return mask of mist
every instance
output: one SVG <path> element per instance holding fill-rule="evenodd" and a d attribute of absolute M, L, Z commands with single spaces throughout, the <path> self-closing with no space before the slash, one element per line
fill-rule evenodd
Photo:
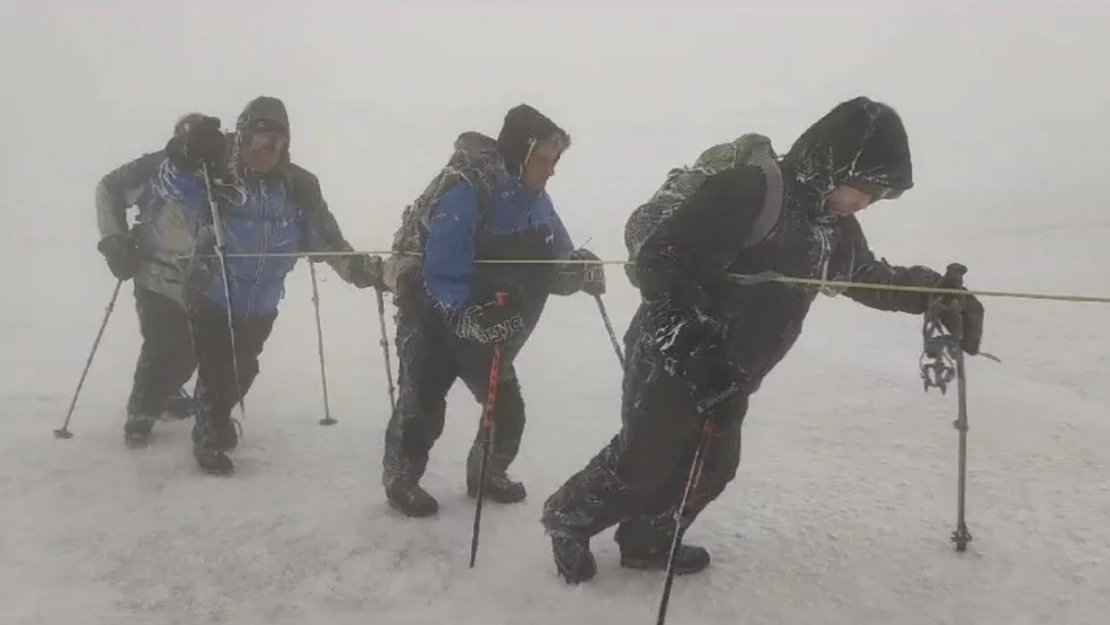
<path fill-rule="evenodd" d="M 305 266 L 297 266 L 249 402 L 262 415 L 249 425 L 263 440 L 244 486 L 210 485 L 190 473 L 185 427 L 157 454 L 131 460 L 117 439 L 140 337 L 126 284 L 82 395 L 71 442 L 49 440 L 66 409 L 114 282 L 97 250 L 93 189 L 109 170 L 166 144 L 175 121 L 190 110 L 218 116 L 229 129 L 245 104 L 258 94 L 282 97 L 290 112 L 292 159 L 315 173 L 345 236 L 357 250 L 388 251 L 402 212 L 448 159 L 455 136 L 469 129 L 495 136 L 509 107 L 528 102 L 568 131 L 574 142 L 547 188 L 572 237 L 606 259 L 624 260 L 623 223 L 675 167 L 691 164 L 704 148 L 751 131 L 766 134 L 783 153 L 803 130 L 841 101 L 863 94 L 896 107 L 909 132 L 916 188 L 869 210 L 860 217 L 874 251 L 899 265 L 966 263 L 969 287 L 1027 293 L 1110 295 L 1110 222 L 1104 188 L 1109 170 L 1110 12 L 1093 4 L 882 0 L 695 3 L 537 2 L 19 1 L 0 7 L 0 169 L 7 222 L 0 236 L 0 258 L 8 268 L 1 328 L 0 396 L 6 407 L 0 499 L 28 540 L 0 570 L 17 585 L 0 596 L 18 623 L 57 622 L 86 612 L 118 618 L 155 610 L 171 622 L 204 622 L 224 615 L 239 623 L 374 614 L 373 622 L 439 618 L 512 623 L 511 609 L 545 606 L 532 622 L 646 622 L 660 584 L 605 568 L 599 589 L 568 594 L 556 579 L 537 519 L 543 499 L 619 428 L 620 376 L 595 308 L 583 299 L 554 301 L 520 364 L 532 417 L 519 470 L 536 485 L 525 510 L 491 522 L 513 553 L 487 556 L 483 566 L 526 584 L 480 583 L 463 567 L 470 500 L 451 500 L 456 517 L 421 526 L 386 516 L 376 472 L 388 408 L 374 299 L 321 270 L 329 385 L 343 431 L 322 435 L 316 339 Z M 676 585 L 674 622 L 885 622 L 1098 622 L 1108 603 L 1107 482 L 1110 347 L 1105 306 L 988 297 L 985 346 L 1006 362 L 972 364 L 980 494 L 976 532 L 990 561 L 959 561 L 946 545 L 955 459 L 950 400 L 923 395 L 916 377 L 921 321 L 821 298 L 797 347 L 755 399 L 741 474 L 704 521 L 722 556 L 709 578 Z M 215 513 L 177 510 L 214 492 L 260 526 L 278 517 L 298 528 L 283 543 L 324 540 L 294 518 L 300 509 L 338 533 L 339 547 L 315 542 L 280 562 L 299 582 L 275 589 L 261 561 L 173 564 L 194 546 L 159 547 L 170 564 L 148 563 L 128 540 L 114 535 L 109 557 L 93 546 L 99 527 L 72 548 L 58 549 L 30 534 L 37 522 L 80 535 L 81 515 L 145 538 L 173 541 L 182 517 L 205 526 Z M 850 573 L 766 571 L 776 561 L 771 543 L 805 568 L 805 534 L 839 500 L 849 512 L 833 532 L 861 549 L 827 556 Z M 433 482 L 454 489 L 478 412 L 466 394 L 455 390 Z M 894 564 L 900 553 L 869 550 L 860 522 L 884 532 L 916 532 L 906 553 L 934 564 L 927 572 Z M 607 299 L 618 335 L 623 334 L 639 296 L 613 265 Z M 460 553 L 395 566 L 397 546 L 442 542 Z M 862 485 L 828 477 L 858 470 L 888 507 L 863 520 Z M 244 527 L 235 537 L 259 552 L 284 548 Z M 912 588 L 918 574 L 982 586 L 965 592 L 949 581 L 927 590 Z M 246 570 L 258 596 L 213 582 Z M 195 573 L 215 594 L 163 589 Z M 801 521 L 768 513 L 790 499 L 809 510 Z M 817 586 L 813 611 L 788 606 L 811 583 Z M 1036 509 L 1071 506 L 1076 517 L 1041 520 Z M 311 567 L 317 557 L 348 573 L 333 579 Z M 1060 548 L 1034 530 L 1079 536 Z M 78 598 L 54 604 L 48 593 L 70 587 Z M 258 489 L 285 489 L 280 501 L 258 499 Z M 919 448 L 874 450 L 874 438 Z M 761 557 L 750 543 L 777 530 Z M 881 484 L 884 470 L 903 487 L 890 492 Z M 1058 596 L 1072 618 L 1050 612 Z M 923 500 L 897 503 L 907 490 Z"/>

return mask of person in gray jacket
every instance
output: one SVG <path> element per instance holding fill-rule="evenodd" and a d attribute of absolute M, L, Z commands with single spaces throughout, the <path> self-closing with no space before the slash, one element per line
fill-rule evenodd
<path fill-rule="evenodd" d="M 154 421 L 161 417 L 180 419 L 192 418 L 195 411 L 192 398 L 183 386 L 195 373 L 196 362 L 185 310 L 179 303 L 148 288 L 145 281 L 136 278 L 133 288 L 142 342 L 127 406 L 128 417 L 125 426 L 125 440 L 132 444 L 145 443 L 150 435 Z M 105 258 L 112 274 L 119 280 L 130 280 L 140 274 L 151 275 L 143 266 L 155 262 L 154 257 L 140 249 L 135 234 L 128 225 L 127 212 L 149 188 L 152 179 L 165 156 L 164 149 L 145 154 L 111 171 L 100 180 L 96 188 L 95 199 L 97 222 L 100 238 L 98 249 Z M 200 113 L 188 113 L 175 123 L 174 134 L 181 136 L 189 125 L 204 118 Z"/>
<path fill-rule="evenodd" d="M 194 112 L 180 118 L 165 149 L 146 154 L 106 174 L 96 189 L 97 222 L 101 237 L 98 248 L 116 279 L 133 280 L 142 344 L 127 409 L 124 436 L 129 446 L 147 443 L 155 420 L 164 412 L 184 403 L 193 410 L 175 410 L 181 417 L 201 416 L 203 401 L 193 402 L 181 388 L 198 369 L 197 352 L 204 340 L 202 329 L 196 327 L 195 310 L 202 299 L 195 291 L 211 280 L 210 269 L 184 259 L 194 252 L 201 229 L 205 211 L 203 193 L 184 192 L 193 179 L 169 165 L 171 161 L 211 162 L 214 186 L 222 190 L 240 187 L 218 179 L 227 175 L 225 164 L 238 160 L 243 135 L 256 133 L 255 128 L 224 132 L 219 129 L 219 119 Z M 317 178 L 310 172 L 289 162 L 285 150 L 280 165 L 282 198 L 287 193 L 296 213 L 290 225 L 305 232 L 301 245 L 288 251 L 352 252 L 323 198 Z M 383 288 L 379 261 L 366 255 L 328 256 L 327 261 L 343 280 L 360 287 Z M 260 110 L 278 118 L 280 132 L 288 137 L 288 122 L 282 102 L 275 98 L 255 98 L 244 111 L 239 127 Z M 220 192 L 221 212 L 230 211 L 229 235 L 235 240 L 241 235 L 238 216 Z M 128 228 L 126 211 L 131 205 L 139 208 L 136 227 Z M 240 274 L 239 265 L 252 263 L 251 259 L 236 259 L 235 274 Z M 278 260 L 288 271 L 296 261 Z M 274 293 L 280 299 L 283 288 L 279 283 Z"/>

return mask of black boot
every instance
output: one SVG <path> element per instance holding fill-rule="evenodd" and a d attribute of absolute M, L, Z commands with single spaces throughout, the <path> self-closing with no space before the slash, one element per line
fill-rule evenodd
<path fill-rule="evenodd" d="M 589 538 L 563 532 L 552 532 L 550 535 L 552 543 L 553 556 L 558 574 L 569 584 L 578 584 L 592 579 L 596 574 L 596 561 L 589 547 Z"/>
<path fill-rule="evenodd" d="M 653 570 L 666 571 L 670 550 L 669 545 L 665 548 L 648 551 L 632 551 L 621 548 L 620 563 L 622 567 L 641 570 Z M 676 554 L 674 569 L 676 575 L 682 575 L 696 573 L 708 567 L 710 563 L 710 553 L 704 548 L 700 546 L 681 544 Z"/>
<path fill-rule="evenodd" d="M 438 501 L 418 484 L 400 479 L 394 479 L 386 488 L 386 495 L 389 505 L 407 516 L 418 518 L 428 517 L 437 513 L 439 508 Z"/>
<path fill-rule="evenodd" d="M 234 465 L 226 453 L 237 446 L 238 436 L 233 420 L 228 419 L 224 425 L 205 420 L 198 416 L 192 432 L 193 444 L 193 453 L 199 467 L 206 472 L 218 475 L 228 475 L 234 471 Z"/>
<path fill-rule="evenodd" d="M 505 471 L 506 462 L 499 462 L 491 455 L 487 462 L 483 498 L 506 504 L 519 502 L 525 499 L 527 494 L 524 485 L 520 482 L 512 480 Z M 482 448 L 480 440 L 472 446 L 468 455 L 466 467 L 466 485 L 468 497 L 477 498 L 479 475 L 481 471 Z"/>
<path fill-rule="evenodd" d="M 138 447 L 146 445 L 149 441 L 155 419 L 152 417 L 133 414 L 129 414 L 124 425 L 124 434 L 125 444 L 131 447 Z"/>
<path fill-rule="evenodd" d="M 620 563 L 622 567 L 641 570 L 653 570 L 666 571 L 673 537 L 674 520 L 669 514 L 631 519 L 624 522 L 618 527 L 614 537 L 620 548 Z M 710 565 L 710 555 L 705 548 L 693 545 L 681 544 L 675 556 L 674 570 L 677 575 L 697 573 Z"/>

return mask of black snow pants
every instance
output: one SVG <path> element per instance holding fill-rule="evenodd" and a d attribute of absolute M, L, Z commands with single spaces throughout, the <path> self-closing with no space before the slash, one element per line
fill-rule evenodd
<path fill-rule="evenodd" d="M 705 421 L 696 411 L 696 401 L 686 381 L 665 371 L 655 349 L 647 345 L 635 319 L 624 339 L 628 362 L 622 389 L 622 429 L 583 469 L 569 478 L 545 503 L 542 521 L 547 533 L 589 538 L 619 523 L 615 538 L 621 548 L 650 553 L 669 548 L 676 528 L 673 515 L 682 497 Z M 687 504 L 686 525 L 693 522 L 704 508 L 721 494 L 736 473 L 740 461 L 741 429 L 748 404 L 748 396 L 737 394 L 719 406 L 698 485 Z"/>
<path fill-rule="evenodd" d="M 479 404 L 485 404 L 489 390 L 493 346 L 475 343 L 456 337 L 416 290 L 405 290 L 396 297 L 396 345 L 399 361 L 399 398 L 386 430 L 382 482 L 386 488 L 396 482 L 417 484 L 426 470 L 430 451 L 441 434 L 445 423 L 446 397 L 456 380 L 462 380 Z M 491 475 L 504 474 L 517 455 L 526 422 L 524 402 L 513 362 L 526 340 L 526 334 L 502 345 L 495 402 L 492 414 L 494 433 L 487 472 Z M 476 477 L 481 459 L 481 431 L 479 418 L 475 418 L 476 434 L 467 462 L 467 474 Z"/>
<path fill-rule="evenodd" d="M 195 395 L 198 407 L 194 440 L 207 427 L 221 434 L 230 430 L 230 415 L 240 398 L 240 391 L 246 395 L 260 370 L 259 357 L 272 330 L 277 314 L 255 315 L 235 320 L 234 329 L 235 359 L 232 358 L 232 345 L 226 309 L 201 301 L 191 309 L 191 318 L 196 341 L 198 361 L 198 377 Z M 233 364 L 238 361 L 238 376 Z"/>
<path fill-rule="evenodd" d="M 134 374 L 133 384 L 128 403 L 128 412 L 133 415 L 147 417 L 159 417 L 169 401 L 192 376 L 197 366 L 186 309 L 170 298 L 136 285 L 134 292 L 142 343 Z"/>

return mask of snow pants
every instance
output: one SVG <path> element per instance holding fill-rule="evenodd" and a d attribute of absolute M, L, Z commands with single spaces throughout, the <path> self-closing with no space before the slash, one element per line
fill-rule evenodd
<path fill-rule="evenodd" d="M 541 521 L 548 533 L 589 538 L 617 524 L 615 539 L 622 548 L 651 552 L 668 549 L 676 529 L 673 515 L 682 498 L 705 420 L 696 412 L 696 401 L 686 381 L 665 371 L 658 355 L 633 328 L 625 338 L 628 367 L 622 385 L 622 429 L 585 467 L 571 477 L 546 500 Z M 686 527 L 712 502 L 735 476 L 740 460 L 742 423 L 747 410 L 748 397 L 738 393 L 719 406 L 698 486 L 687 502 Z"/>
<path fill-rule="evenodd" d="M 259 357 L 272 330 L 277 314 L 255 315 L 235 320 L 234 331 L 235 359 L 232 358 L 232 344 L 226 309 L 215 306 L 205 301 L 197 304 L 191 312 L 191 316 L 198 359 L 198 377 L 195 396 L 198 403 L 197 422 L 208 421 L 218 429 L 228 428 L 231 412 L 240 399 L 240 390 L 245 396 L 259 373 Z M 233 365 L 236 360 L 238 365 L 238 377 Z"/>
<path fill-rule="evenodd" d="M 396 319 L 396 345 L 399 361 L 399 395 L 396 409 L 391 416 L 385 435 L 382 482 L 387 488 L 395 481 L 417 483 L 424 474 L 432 447 L 441 435 L 445 423 L 446 397 L 456 380 L 462 380 L 480 405 L 485 404 L 489 388 L 493 347 L 465 341 L 453 335 L 419 297 L 415 295 L 394 298 L 398 311 Z M 503 344 L 493 415 L 494 431 L 487 471 L 492 475 L 504 473 L 517 456 L 526 421 L 524 403 L 513 361 L 523 344 L 523 340 Z M 467 460 L 467 473 L 477 476 L 481 457 L 480 412 L 474 418 L 477 432 Z"/>
<path fill-rule="evenodd" d="M 162 413 L 169 401 L 192 376 L 197 367 L 187 313 L 183 307 L 172 299 L 136 285 L 134 292 L 142 342 L 133 380 L 133 384 L 128 403 L 128 413 L 139 416 L 156 417 Z"/>

